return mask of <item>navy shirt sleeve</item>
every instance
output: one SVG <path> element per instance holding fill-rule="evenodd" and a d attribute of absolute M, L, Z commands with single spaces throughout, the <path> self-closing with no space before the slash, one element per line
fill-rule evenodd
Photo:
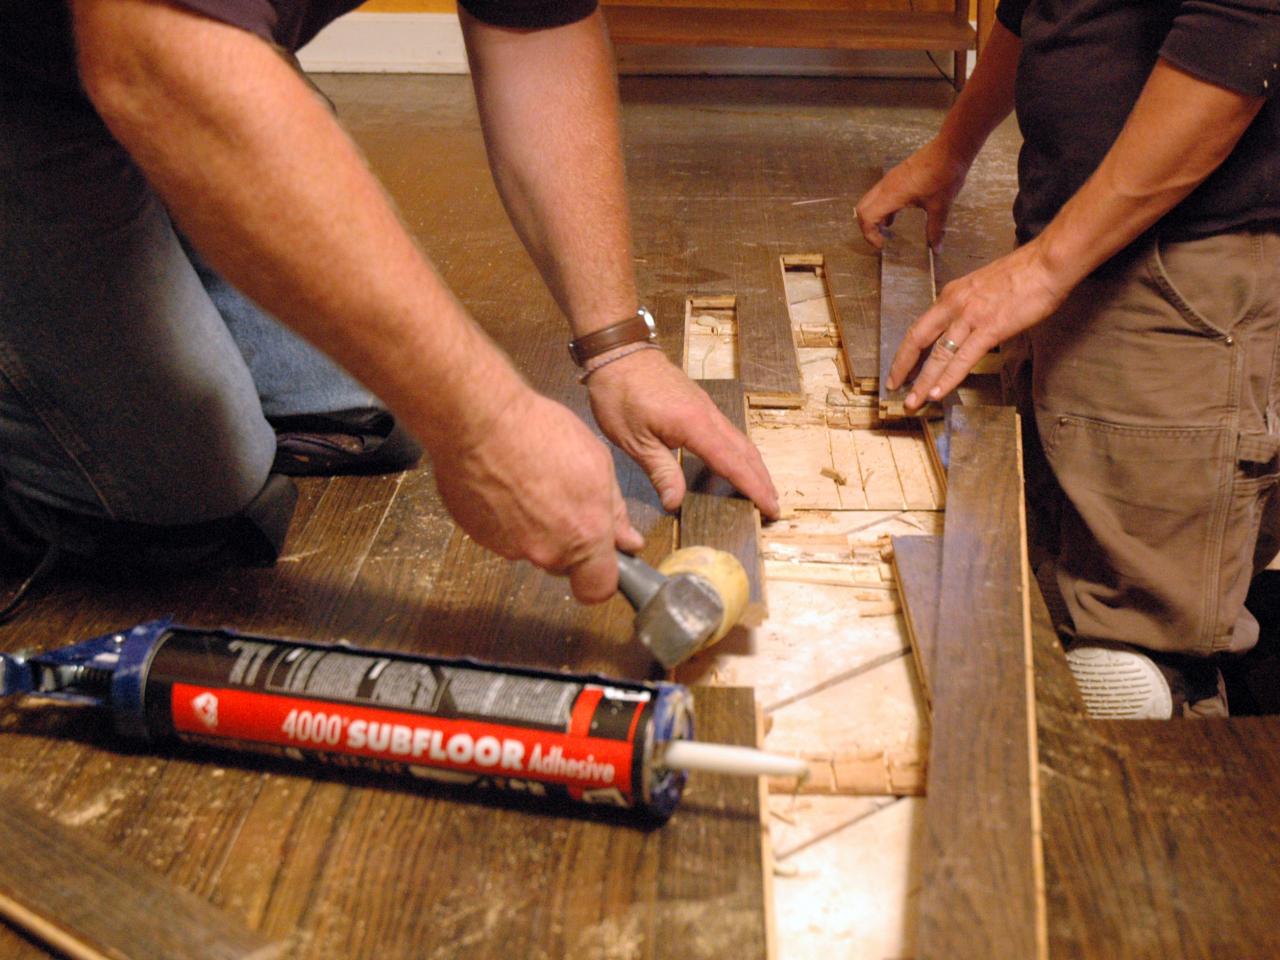
<path fill-rule="evenodd" d="M 493 25 L 516 28 L 541 28 L 561 26 L 581 20 L 593 13 L 597 6 L 597 0 L 459 0 L 459 6 L 478 19 Z"/>
<path fill-rule="evenodd" d="M 279 18 L 276 6 L 271 0 L 176 0 L 177 5 L 208 17 L 246 30 L 270 42 L 275 40 L 275 32 Z"/>
<path fill-rule="evenodd" d="M 1016 36 L 1021 36 L 1021 27 L 1023 15 L 1028 5 L 1031 0 L 1000 0 L 996 12 L 996 19 L 1007 29 Z"/>
<path fill-rule="evenodd" d="M 1280 0 L 1184 0 L 1160 50 L 1161 56 L 1178 67 L 1204 80 L 1249 96 L 1271 97 L 1280 81 Z"/>

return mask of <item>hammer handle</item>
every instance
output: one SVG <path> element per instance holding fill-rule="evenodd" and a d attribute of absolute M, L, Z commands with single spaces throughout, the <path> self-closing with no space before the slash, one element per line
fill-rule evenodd
<path fill-rule="evenodd" d="M 667 577 L 656 570 L 640 558 L 618 551 L 617 558 L 619 569 L 619 590 L 637 611 L 646 605 L 666 581 Z"/>

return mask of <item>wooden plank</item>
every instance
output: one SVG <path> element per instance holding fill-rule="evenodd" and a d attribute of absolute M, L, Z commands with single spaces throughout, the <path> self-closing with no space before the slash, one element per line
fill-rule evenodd
<path fill-rule="evenodd" d="M 942 536 L 892 536 L 894 577 L 900 596 L 916 665 L 926 697 L 931 701 L 931 673 L 936 645 L 938 596 L 941 588 Z M 1037 721 L 1041 725 L 1045 719 L 1045 703 L 1049 704 L 1052 716 L 1078 718 L 1084 716 L 1084 707 L 1074 680 L 1066 663 L 1062 648 L 1038 585 L 1033 579 L 1028 581 L 1034 665 L 1036 673 Z"/>
<path fill-rule="evenodd" d="M 283 953 L 283 944 L 274 945 L 240 925 L 199 898 L 98 842 L 62 825 L 5 791 L 0 796 L 0 916 L 47 946 L 75 960 L 180 957 L 196 960 L 268 960 Z"/>
<path fill-rule="evenodd" d="M 748 626 L 758 625 L 767 615 L 764 569 L 759 540 L 760 524 L 759 512 L 751 502 L 739 494 L 728 482 L 712 473 L 702 460 L 686 450 L 682 458 L 687 488 L 686 497 L 680 508 L 679 543 L 681 547 L 704 545 L 727 551 L 740 559 L 748 578 L 750 596 L 741 622 Z M 741 382 L 733 380 L 698 381 L 729 421 L 746 432 L 746 405 Z"/>
<path fill-rule="evenodd" d="M 932 253 L 926 241 L 926 214 L 922 209 L 911 207 L 899 211 L 895 218 L 891 234 L 885 240 L 880 260 L 881 281 L 880 290 L 879 404 L 881 417 L 887 419 L 907 416 L 902 404 L 906 394 L 905 385 L 895 390 L 887 389 L 888 376 L 894 356 L 911 324 L 931 306 L 936 296 Z"/>
<path fill-rule="evenodd" d="M 993 956 L 1044 958 L 1046 950 L 1033 691 L 1031 687 L 1030 615 L 1018 420 L 1012 408 L 957 408 L 953 413 L 951 465 L 938 619 L 947 629 L 938 632 L 930 670 L 934 717 L 923 850 L 918 946 L 921 958 L 987 958 Z"/>
<path fill-rule="evenodd" d="M 770 237 L 778 232 L 774 209 L 747 196 L 729 197 L 662 193 L 684 172 L 671 166 L 698 165 L 698 176 L 710 169 L 729 183 L 757 176 L 751 164 L 743 165 L 743 157 L 710 143 L 687 158 L 681 149 L 655 159 L 642 152 L 633 166 L 641 171 L 638 180 L 654 191 L 646 202 L 651 214 L 635 221 L 636 246 L 648 250 L 648 263 L 641 264 L 640 281 L 648 296 L 670 357 L 679 364 L 683 350 L 683 328 L 688 300 L 720 302 L 731 290 L 736 314 L 737 371 L 748 397 L 755 405 L 799 407 L 804 399 L 776 247 L 771 241 L 740 243 L 730 239 L 743 236 Z"/>
<path fill-rule="evenodd" d="M 798 407 L 803 404 L 804 394 L 780 263 L 776 259 L 763 277 L 766 285 L 763 296 L 745 297 L 739 305 L 739 366 L 743 389 L 752 403 L 758 406 Z"/>
<path fill-rule="evenodd" d="M 740 10 L 706 7 L 685 7 L 677 11 L 638 5 L 607 5 L 603 11 L 615 44 L 653 44 L 815 48 L 819 49 L 968 50 L 975 46 L 975 31 L 964 18 L 951 12 L 870 11 L 815 11 L 776 9 L 754 9 L 747 13 Z"/>
<path fill-rule="evenodd" d="M 941 577 L 942 555 L 942 536 L 893 536 L 892 540 L 893 550 L 893 571 L 908 631 L 913 657 L 926 701 L 932 706 L 931 666 L 936 642 L 938 599 Z"/>
<path fill-rule="evenodd" d="M 852 256 L 834 246 L 827 265 L 826 277 L 835 321 L 839 331 L 851 384 L 860 390 L 878 379 L 879 348 L 876 322 L 867 306 L 865 287 L 851 263 Z"/>
<path fill-rule="evenodd" d="M 1086 960 L 1222 956 L 1257 957 L 1280 955 L 1280 928 L 1274 918 L 1280 898 L 1280 806 L 1274 785 L 1280 781 L 1280 721 L 1275 716 L 1224 720 L 1077 722 L 1041 725 L 1044 833 L 1051 956 Z"/>

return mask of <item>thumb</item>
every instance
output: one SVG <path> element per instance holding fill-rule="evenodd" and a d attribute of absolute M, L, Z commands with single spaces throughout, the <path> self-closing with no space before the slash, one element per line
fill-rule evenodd
<path fill-rule="evenodd" d="M 946 223 L 949 211 L 947 204 L 935 204 L 926 206 L 926 240 L 929 247 L 936 253 L 940 252 L 945 233 Z"/>
<path fill-rule="evenodd" d="M 686 486 L 683 472 L 673 453 L 656 439 L 650 439 L 641 445 L 634 455 L 634 460 L 645 470 L 657 492 L 663 507 L 669 511 L 677 509 L 683 500 L 686 490 Z"/>

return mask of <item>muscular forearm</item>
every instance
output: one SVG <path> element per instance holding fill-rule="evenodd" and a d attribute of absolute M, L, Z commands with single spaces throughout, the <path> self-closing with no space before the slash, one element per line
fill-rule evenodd
<path fill-rule="evenodd" d="M 1263 100 L 1243 95 L 1196 78 L 1162 61 L 1158 61 L 1117 139 L 1096 170 L 1037 238 L 945 288 L 933 306 L 911 326 L 893 361 L 888 385 L 898 386 L 925 356 L 905 403 L 909 409 L 949 393 L 991 348 L 1047 318 L 1082 279 L 1146 230 L 1201 183 L 1227 157 L 1260 108 Z M 941 336 L 954 346 L 943 347 Z"/>
<path fill-rule="evenodd" d="M 614 323 L 634 313 L 637 303 L 629 219 L 618 130 L 618 106 L 612 56 L 599 13 L 568 26 L 536 31 L 519 31 L 486 25 L 461 13 L 484 134 L 497 185 L 513 223 L 577 336 Z"/>
<path fill-rule="evenodd" d="M 856 212 L 861 232 L 868 243 L 879 250 L 883 245 L 883 234 L 899 210 L 908 205 L 919 206 L 927 212 L 927 240 L 936 250 L 941 243 L 951 205 L 964 183 L 969 169 L 988 136 L 1012 109 L 1014 83 L 1021 41 L 997 22 L 970 81 L 948 113 L 937 136 L 892 169 L 860 199 Z"/>
<path fill-rule="evenodd" d="M 152 0 L 75 0 L 75 25 L 84 85 L 112 131 L 138 163 L 195 244 L 238 287 L 372 385 L 431 449 L 472 424 L 479 430 L 496 406 L 525 389 L 517 374 L 474 325 L 415 246 L 353 145 L 296 73 L 264 42 L 243 31 Z"/>
<path fill-rule="evenodd" d="M 989 135 L 1013 111 L 1014 87 L 1021 46 L 1020 39 L 997 21 L 975 67 L 974 73 L 947 114 L 937 137 L 957 159 L 968 165 L 977 155 Z"/>
<path fill-rule="evenodd" d="M 1160 59 L 1116 141 L 1095 172 L 1036 239 L 1037 252 L 1059 289 L 1066 291 L 1142 233 L 1190 193 L 1226 159 L 1265 101 L 1206 82 Z"/>

